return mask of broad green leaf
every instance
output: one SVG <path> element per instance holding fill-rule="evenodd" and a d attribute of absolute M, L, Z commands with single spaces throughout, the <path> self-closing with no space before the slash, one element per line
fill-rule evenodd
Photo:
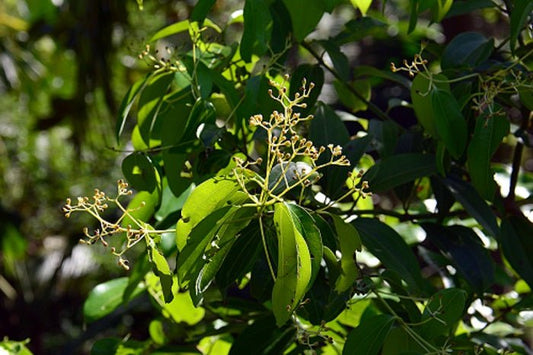
<path fill-rule="evenodd" d="M 354 78 L 365 77 L 380 78 L 394 82 L 399 84 L 408 89 L 411 88 L 412 82 L 404 76 L 400 74 L 396 73 L 390 71 L 390 69 L 382 70 L 372 66 L 366 65 L 360 65 L 353 69 Z"/>
<path fill-rule="evenodd" d="M 372 92 L 369 80 L 364 79 L 360 79 L 348 84 L 352 90 L 349 89 L 344 81 L 336 80 L 333 83 L 336 91 L 341 102 L 346 106 L 353 112 L 363 111 L 367 109 L 367 102 L 370 101 Z"/>
<path fill-rule="evenodd" d="M 369 190 L 376 192 L 388 191 L 393 188 L 420 178 L 432 175 L 436 173 L 436 166 L 434 156 L 428 154 L 410 153 L 394 155 L 383 159 L 370 168 L 362 178 L 368 181 L 369 185 Z"/>
<path fill-rule="evenodd" d="M 454 96 L 449 92 L 437 88 L 437 89 L 431 91 L 431 99 L 435 121 L 435 126 L 439 137 L 443 142 L 447 149 L 454 158 L 459 158 L 463 153 L 465 149 L 467 140 L 467 125 L 460 108 Z"/>
<path fill-rule="evenodd" d="M 308 247 L 303 237 L 296 226 L 294 220 L 286 203 L 281 202 L 275 204 L 274 219 L 278 240 L 278 267 L 272 293 L 272 306 L 274 315 L 276 319 L 276 324 L 280 327 L 288 321 L 291 315 L 298 307 L 308 287 L 311 277 L 311 259 Z"/>
<path fill-rule="evenodd" d="M 116 126 L 116 134 L 117 144 L 119 141 L 120 135 L 122 134 L 129 112 L 137 97 L 142 91 L 153 74 L 150 73 L 141 79 L 137 81 L 131 86 L 123 99 L 119 108 L 119 115 Z"/>
<path fill-rule="evenodd" d="M 436 224 L 425 223 L 421 225 L 426 232 L 429 241 L 437 246 L 443 254 L 449 258 L 452 264 L 465 279 L 476 293 L 480 296 L 494 281 L 494 269 L 492 261 L 487 251 L 483 246 L 479 238 L 472 229 L 461 226 L 444 227 Z"/>
<path fill-rule="evenodd" d="M 368 127 L 368 134 L 371 138 L 376 149 L 379 153 L 379 155 L 382 159 L 390 156 L 395 153 L 398 143 L 400 132 L 398 125 L 390 121 L 370 120 Z"/>
<path fill-rule="evenodd" d="M 411 292 L 420 293 L 426 289 L 426 285 L 422 277 L 419 265 L 413 253 L 400 235 L 392 228 L 376 219 L 364 218 L 358 218 L 352 222 L 359 233 L 364 247 L 377 257 L 385 267 L 398 273 L 407 283 Z"/>
<path fill-rule="evenodd" d="M 520 100 L 523 105 L 528 109 L 533 112 L 533 88 L 523 86 L 518 88 Z"/>
<path fill-rule="evenodd" d="M 512 52 L 514 52 L 516 47 L 516 43 L 518 39 L 520 33 L 524 26 L 527 22 L 528 18 L 532 15 L 533 9 L 533 2 L 529 0 L 514 0 L 514 6 L 512 9 L 510 19 L 510 44 Z"/>
<path fill-rule="evenodd" d="M 380 314 L 367 318 L 363 318 L 358 326 L 349 333 L 344 346 L 342 354 L 345 355 L 351 355 L 355 354 L 360 355 L 377 355 L 394 323 L 394 317 L 387 314 Z"/>
<path fill-rule="evenodd" d="M 364 17 L 366 14 L 372 3 L 372 0 L 350 0 L 353 6 L 359 9 Z"/>
<path fill-rule="evenodd" d="M 162 157 L 164 165 L 164 169 L 166 177 L 167 177 L 168 185 L 174 195 L 175 196 L 179 196 L 190 186 L 191 180 L 182 174 L 184 174 L 184 167 L 187 160 L 187 155 L 183 153 L 178 149 L 169 149 L 162 152 Z"/>
<path fill-rule="evenodd" d="M 319 270 L 322 259 L 323 251 L 322 237 L 314 219 L 305 209 L 296 204 L 286 204 L 296 227 L 304 239 L 309 250 L 311 261 L 312 272 L 309 284 L 311 285 L 316 278 Z"/>
<path fill-rule="evenodd" d="M 409 34 L 415 30 L 417 22 L 418 21 L 420 0 L 411 0 L 410 3 L 410 12 L 408 29 L 407 33 Z"/>
<path fill-rule="evenodd" d="M 162 253 L 157 249 L 155 245 L 148 245 L 148 251 L 149 257 L 153 267 L 154 273 L 160 279 L 160 283 L 165 303 L 171 302 L 174 296 L 172 291 L 172 287 L 173 281 L 172 272 L 166 259 Z"/>
<path fill-rule="evenodd" d="M 346 223 L 343 219 L 336 215 L 331 215 L 336 229 L 340 252 L 341 252 L 340 269 L 340 274 L 335 283 L 335 290 L 337 293 L 341 293 L 352 288 L 359 274 L 355 259 L 355 255 L 356 251 L 361 251 L 361 241 L 357 230 L 350 224 Z"/>
<path fill-rule="evenodd" d="M 441 66 L 443 70 L 461 67 L 475 67 L 479 65 L 489 58 L 494 48 L 494 39 L 488 39 L 479 33 L 473 32 L 463 32 L 452 39 L 443 52 L 441 62 Z"/>
<path fill-rule="evenodd" d="M 253 54 L 260 56 L 264 54 L 268 48 L 268 42 L 270 41 L 272 29 L 272 20 L 267 1 L 263 0 L 250 0 L 245 2 L 243 13 L 244 21 L 244 29 L 241 41 L 240 52 L 242 59 L 247 62 L 250 62 Z"/>
<path fill-rule="evenodd" d="M 122 171 L 128 182 L 132 187 L 138 191 L 144 191 L 153 192 L 157 186 L 157 173 L 149 157 L 142 153 L 134 152 L 125 158 L 122 163 Z"/>
<path fill-rule="evenodd" d="M 194 104 L 189 115 L 184 131 L 181 141 L 186 142 L 197 139 L 198 137 L 198 129 L 200 125 L 210 124 L 214 124 L 216 119 L 216 112 L 213 104 L 210 102 L 201 98 L 199 98 Z"/>
<path fill-rule="evenodd" d="M 212 241 L 225 219 L 226 214 L 230 211 L 231 206 L 225 206 L 214 211 L 200 220 L 199 222 L 194 225 L 178 255 L 177 261 L 176 270 L 181 287 L 187 286 L 191 281 L 195 281 L 200 271 L 206 262 L 205 250 L 208 244 Z"/>
<path fill-rule="evenodd" d="M 446 16 L 448 18 L 465 14 L 473 12 L 477 10 L 493 7 L 494 3 L 490 0 L 470 0 L 466 1 L 454 1 L 452 7 L 448 12 Z"/>
<path fill-rule="evenodd" d="M 320 0 L 283 0 L 284 3 L 290 15 L 292 24 L 293 34 L 297 42 L 303 41 L 307 35 L 313 31 L 325 12 L 324 3 Z"/>
<path fill-rule="evenodd" d="M 444 75 L 440 74 L 432 76 L 439 82 L 431 82 L 426 76 L 421 73 L 418 73 L 413 80 L 411 88 L 411 98 L 414 110 L 419 123 L 421 124 L 425 131 L 433 137 L 437 139 L 436 119 L 432 105 L 432 97 L 430 93 L 433 89 L 432 84 L 440 89 L 449 91 L 449 84 L 445 83 L 447 79 Z"/>
<path fill-rule="evenodd" d="M 350 64 L 345 54 L 341 51 L 340 46 L 333 41 L 329 40 L 323 40 L 318 42 L 324 49 L 328 54 L 336 72 L 343 78 L 350 78 Z"/>
<path fill-rule="evenodd" d="M 341 146 L 345 144 L 349 141 L 349 134 L 340 117 L 327 105 L 320 102 L 315 113 L 314 118 L 311 122 L 310 131 L 310 137 L 316 146 L 327 146 L 328 144 L 341 145 Z"/>
<path fill-rule="evenodd" d="M 176 276 L 173 277 L 172 288 L 171 292 L 174 296 L 173 300 L 169 303 L 165 303 L 161 298 L 162 289 L 158 277 L 151 273 L 146 276 L 146 284 L 150 290 L 150 294 L 161 308 L 162 315 L 176 323 L 185 323 L 189 325 L 194 325 L 200 322 L 203 318 L 205 314 L 205 310 L 201 307 L 195 307 L 188 292 L 180 292 Z"/>
<path fill-rule="evenodd" d="M 523 216 L 510 216 L 502 220 L 499 242 L 503 253 L 508 262 L 513 268 L 527 283 L 532 289 L 533 287 L 533 228 L 533 224 Z"/>
<path fill-rule="evenodd" d="M 423 325 L 419 326 L 421 335 L 426 338 L 432 340 L 442 335 L 446 336 L 451 333 L 466 311 L 467 292 L 463 290 L 455 288 L 450 288 L 439 291 L 431 297 L 423 312 L 421 322 Z"/>
<path fill-rule="evenodd" d="M 127 300 L 123 300 L 123 295 L 128 285 L 128 278 L 122 277 L 102 283 L 93 288 L 89 294 L 83 306 L 83 312 L 85 321 L 90 323 L 103 317 L 115 310 L 119 306 L 128 302 L 145 290 L 145 286 L 140 284 L 138 285 Z"/>
<path fill-rule="evenodd" d="M 139 191 L 128 204 L 127 209 L 129 211 L 122 221 L 121 225 L 125 227 L 130 226 L 135 229 L 142 227 L 145 227 L 144 222 L 148 221 L 153 215 L 157 206 L 160 201 L 160 189 L 155 189 L 152 193 L 145 191 Z"/>
<path fill-rule="evenodd" d="M 437 23 L 442 21 L 450 9 L 453 4 L 454 0 L 437 0 L 431 9 L 432 17 L 433 22 L 437 22 Z"/>
<path fill-rule="evenodd" d="M 344 26 L 346 28 L 331 40 L 340 45 L 348 43 L 357 42 L 368 36 L 377 37 L 382 36 L 386 36 L 386 32 L 389 25 L 384 22 L 372 17 L 361 17 L 348 21 Z"/>
<path fill-rule="evenodd" d="M 159 319 L 155 319 L 150 322 L 148 329 L 151 338 L 155 344 L 160 345 L 164 345 L 168 340 L 165 334 L 164 323 Z"/>
<path fill-rule="evenodd" d="M 468 183 L 454 178 L 447 178 L 442 180 L 458 202 L 460 202 L 468 213 L 486 230 L 486 232 L 495 237 L 499 236 L 499 229 L 494 212 L 491 209 L 472 186 Z"/>
<path fill-rule="evenodd" d="M 491 158 L 500 144 L 503 138 L 509 133 L 510 125 L 508 120 L 503 115 L 484 115 L 477 117 L 475 129 L 470 141 L 467 152 L 467 163 L 472 183 L 476 189 L 484 199 L 492 201 L 496 190 L 496 184 L 493 177 L 493 172 L 490 167 Z"/>
<path fill-rule="evenodd" d="M 396 355 L 400 354 L 405 355 L 421 355 L 428 352 L 418 344 L 415 339 L 400 326 L 396 326 L 391 329 L 386 338 L 384 342 L 382 350 L 381 355 Z"/>
<path fill-rule="evenodd" d="M 166 95 L 159 114 L 158 122 L 161 121 L 160 135 L 162 147 L 171 147 L 177 145 L 183 138 L 186 140 L 190 140 L 190 138 L 184 136 L 185 128 L 189 119 L 192 105 L 194 102 L 190 87 L 188 86 L 179 91 Z"/>
<path fill-rule="evenodd" d="M 203 22 L 207 15 L 209 11 L 213 6 L 216 2 L 216 0 L 199 0 L 195 6 L 192 12 L 190 17 L 191 21 L 202 22 Z"/>
<path fill-rule="evenodd" d="M 283 354 L 286 348 L 293 343 L 296 329 L 289 325 L 279 328 L 276 326 L 276 322 L 274 318 L 270 317 L 261 318 L 254 321 L 251 325 L 247 326 L 241 334 L 235 340 L 230 350 L 229 355 L 248 355 L 252 352 L 258 355 L 272 355 Z"/>
<path fill-rule="evenodd" d="M 153 42 L 159 39 L 173 35 L 183 32 L 188 31 L 190 24 L 189 20 L 184 20 L 179 22 L 178 22 L 165 27 L 157 32 L 150 38 L 149 42 Z"/>
<path fill-rule="evenodd" d="M 204 182 L 195 188 L 183 206 L 181 219 L 178 221 L 176 229 L 176 242 L 178 250 L 182 250 L 192 229 L 201 221 L 216 210 L 224 206 L 228 206 L 241 203 L 247 199 L 247 195 L 240 191 L 240 187 L 234 179 L 229 179 L 222 177 L 215 177 Z"/>

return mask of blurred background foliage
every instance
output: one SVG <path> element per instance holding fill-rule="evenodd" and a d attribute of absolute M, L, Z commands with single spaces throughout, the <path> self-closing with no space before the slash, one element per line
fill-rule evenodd
<path fill-rule="evenodd" d="M 118 105 L 129 87 L 152 68 L 138 58 L 148 38 L 162 27 L 189 17 L 196 1 L 144 1 L 142 12 L 138 2 L 130 0 L 1 0 L 0 6 L 0 335 L 17 340 L 31 338 L 29 346 L 35 354 L 56 354 L 88 351 L 86 340 L 113 327 L 113 334 L 130 333 L 133 338 L 146 338 L 146 329 L 130 329 L 131 315 L 120 314 L 84 329 L 81 308 L 87 294 L 95 284 L 120 275 L 124 272 L 97 248 L 88 249 L 77 244 L 82 226 L 92 223 L 82 215 L 73 221 L 64 219 L 60 211 L 65 197 L 83 195 L 95 187 L 110 191 L 115 189 L 115 181 L 121 177 L 119 165 L 128 147 L 116 147 L 114 131 Z M 394 12 L 386 13 L 388 23 L 397 23 L 385 30 L 375 32 L 343 47 L 351 66 L 368 65 L 385 70 L 392 60 L 397 63 L 418 53 L 421 39 L 426 38 L 442 44 L 459 33 L 471 30 L 482 30 L 484 34 L 497 36 L 508 25 L 492 7 L 444 20 L 440 26 L 421 17 L 416 31 L 407 38 L 408 18 L 397 18 Z M 409 92 L 400 85 L 374 86 L 371 100 L 403 126 L 408 127 L 417 122 L 412 111 L 399 104 L 402 98 L 409 98 Z M 315 31 L 316 39 L 332 33 L 354 13 L 349 6 L 324 17 Z M 232 11 L 243 8 L 239 1 L 217 1 L 210 17 L 215 22 L 226 23 Z M 332 77 L 327 77 L 320 99 L 336 108 L 344 104 L 336 96 Z M 296 68 L 298 55 L 288 52 L 287 69 Z M 510 157 L 504 146 L 498 153 L 500 162 L 509 163 Z M 226 36 L 240 36 L 243 30 L 236 25 Z M 379 201 L 384 209 L 399 203 L 392 200 Z M 353 135 L 359 128 L 354 122 L 345 122 Z M 525 170 L 533 170 L 531 159 L 524 159 Z M 141 307 L 134 309 L 140 319 L 147 310 Z M 396 1 L 397 6 L 407 10 L 408 1 Z M 361 118 L 370 113 L 360 111 Z"/>

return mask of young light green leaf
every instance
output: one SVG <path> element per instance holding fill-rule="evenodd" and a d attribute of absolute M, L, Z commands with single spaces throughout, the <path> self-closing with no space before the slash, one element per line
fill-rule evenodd
<path fill-rule="evenodd" d="M 272 306 L 274 315 L 276 319 L 276 324 L 280 327 L 287 321 L 299 305 L 308 287 L 311 276 L 311 259 L 308 247 L 303 237 L 296 226 L 288 207 L 285 202 L 275 203 L 274 219 L 278 240 L 278 266 L 276 278 L 272 293 Z"/>
<path fill-rule="evenodd" d="M 377 355 L 394 323 L 394 317 L 387 314 L 380 314 L 362 319 L 358 326 L 349 333 L 341 355 L 351 355 L 355 354 L 360 355 Z"/>
<path fill-rule="evenodd" d="M 432 98 L 430 93 L 433 89 L 431 85 L 432 83 L 426 76 L 421 73 L 418 73 L 413 80 L 411 88 L 411 98 L 414 110 L 419 123 L 421 124 L 425 131 L 433 137 L 437 138 L 436 120 L 432 106 Z M 449 84 L 446 83 L 447 78 L 442 74 L 438 74 L 433 77 L 439 82 L 433 82 L 433 85 L 440 89 L 449 91 Z"/>
<path fill-rule="evenodd" d="M 165 27 L 157 32 L 150 38 L 149 42 L 153 42 L 159 39 L 173 35 L 183 32 L 188 31 L 190 24 L 189 20 L 184 20 L 179 22 L 178 22 Z"/>
<path fill-rule="evenodd" d="M 335 283 L 335 290 L 337 293 L 341 293 L 351 288 L 359 275 L 355 260 L 355 255 L 356 251 L 360 251 L 362 246 L 359 234 L 353 225 L 347 223 L 340 217 L 332 214 L 331 216 L 333 220 L 337 234 L 339 246 L 341 254 L 340 267 L 340 274 Z"/>
<path fill-rule="evenodd" d="M 459 158 L 462 154 L 464 152 L 467 140 L 467 125 L 457 101 L 453 95 L 447 91 L 438 88 L 431 91 L 431 99 L 434 117 L 435 117 L 435 126 L 439 137 L 443 142 L 450 153 L 454 158 Z"/>

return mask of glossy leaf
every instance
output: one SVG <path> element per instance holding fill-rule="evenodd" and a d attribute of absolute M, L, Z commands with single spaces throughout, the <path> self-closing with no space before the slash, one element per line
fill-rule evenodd
<path fill-rule="evenodd" d="M 331 215 L 334 222 L 335 227 L 339 244 L 339 248 L 341 253 L 340 268 L 340 274 L 335 282 L 335 290 L 337 293 L 341 293 L 353 287 L 355 281 L 359 275 L 355 259 L 355 255 L 356 251 L 361 251 L 361 241 L 358 232 L 352 225 L 347 223 L 338 216 L 336 215 Z"/>
<path fill-rule="evenodd" d="M 384 342 L 394 323 L 394 317 L 386 314 L 379 314 L 367 318 L 363 318 L 358 326 L 349 333 L 342 353 L 344 355 L 350 355 L 354 354 L 363 355 L 377 355 L 379 352 Z"/>
<path fill-rule="evenodd" d="M 466 291 L 455 288 L 448 288 L 438 292 L 431 297 L 423 312 L 421 321 L 424 324 L 420 326 L 420 333 L 429 339 L 434 339 L 439 336 L 450 334 L 461 319 L 465 311 L 467 296 Z"/>
<path fill-rule="evenodd" d="M 352 222 L 359 233 L 364 247 L 377 257 L 385 267 L 396 272 L 405 280 L 412 291 L 419 293 L 423 291 L 426 287 L 422 278 L 420 269 L 417 261 L 414 255 L 400 235 L 392 228 L 376 219 L 364 218 L 358 218 Z"/>
<path fill-rule="evenodd" d="M 139 191 L 144 191 L 153 192 L 157 186 L 156 170 L 151 161 L 145 154 L 135 152 L 125 158 L 122 163 L 122 171 L 128 182 L 133 188 Z"/>
<path fill-rule="evenodd" d="M 454 96 L 447 91 L 438 88 L 431 91 L 431 100 L 435 121 L 435 126 L 439 137 L 443 142 L 447 149 L 454 158 L 458 158 L 461 156 L 465 149 L 467 141 L 467 125 L 460 108 Z"/>
<path fill-rule="evenodd" d="M 510 19 L 510 42 L 511 50 L 514 52 L 516 48 L 516 44 L 521 31 L 526 24 L 528 19 L 531 15 L 533 11 L 533 3 L 529 0 L 514 0 L 514 6 L 512 9 Z"/>
<path fill-rule="evenodd" d="M 482 34 L 474 32 L 463 32 L 452 39 L 443 52 L 441 62 L 441 66 L 443 70 L 465 66 L 468 67 L 476 67 L 489 58 L 494 48 L 494 39 L 487 39 Z"/>
<path fill-rule="evenodd" d="M 213 212 L 222 207 L 240 203 L 246 201 L 247 195 L 241 192 L 238 183 L 234 180 L 221 177 L 215 177 L 204 182 L 195 188 L 183 206 L 181 219 L 178 221 L 176 229 L 176 243 L 179 250 L 183 249 L 191 231 L 197 224 Z"/>
<path fill-rule="evenodd" d="M 436 166 L 434 156 L 426 154 L 412 153 L 400 154 L 388 157 L 383 159 L 370 168 L 362 178 L 369 182 L 369 190 L 376 192 L 388 191 L 393 188 L 426 176 L 430 176 L 436 173 Z"/>
<path fill-rule="evenodd" d="M 472 229 L 461 226 L 444 227 L 436 224 L 424 223 L 422 226 L 426 232 L 429 240 L 438 247 L 443 254 L 448 257 L 461 276 L 464 277 L 475 292 L 480 296 L 494 281 L 494 269 L 492 261 L 487 251 L 483 246 L 479 238 Z"/>
<path fill-rule="evenodd" d="M 453 178 L 447 178 L 442 180 L 458 202 L 460 202 L 468 213 L 491 235 L 495 237 L 499 235 L 499 228 L 494 214 L 491 209 L 472 186 L 464 181 Z"/>
<path fill-rule="evenodd" d="M 533 289 L 533 238 L 533 224 L 526 218 L 522 216 L 511 216 L 502 220 L 500 236 L 499 241 L 504 255 L 509 263 L 513 268 L 528 284 Z"/>
<path fill-rule="evenodd" d="M 476 189 L 484 199 L 492 201 L 496 190 L 496 185 L 490 165 L 492 157 L 502 140 L 509 132 L 510 124 L 505 116 L 497 115 L 482 115 L 477 118 L 474 132 L 469 144 L 467 152 L 467 162 L 472 183 Z"/>
<path fill-rule="evenodd" d="M 272 292 L 272 306 L 277 325 L 281 326 L 287 322 L 292 314 L 299 305 L 308 287 L 312 275 L 311 258 L 310 253 L 304 238 L 296 226 L 294 220 L 286 203 L 275 203 L 274 218 L 278 241 L 278 268 L 276 274 L 276 278 Z"/>
<path fill-rule="evenodd" d="M 116 308 L 139 295 L 145 288 L 139 284 L 131 294 L 128 300 L 123 300 L 123 295 L 128 285 L 128 278 L 122 277 L 102 283 L 93 288 L 89 294 L 83 306 L 83 312 L 85 321 L 89 323 L 99 319 L 107 315 L 116 309 Z"/>

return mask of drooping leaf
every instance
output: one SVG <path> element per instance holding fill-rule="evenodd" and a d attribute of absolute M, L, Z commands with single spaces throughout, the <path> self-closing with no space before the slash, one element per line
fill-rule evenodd
<path fill-rule="evenodd" d="M 533 3 L 529 0 L 514 0 L 514 6 L 511 12 L 510 21 L 510 42 L 511 50 L 514 52 L 516 48 L 516 43 L 521 31 L 526 23 L 528 18 L 531 17 L 533 10 Z"/>
<path fill-rule="evenodd" d="M 244 29 L 241 41 L 240 52 L 242 59 L 247 62 L 250 62 L 253 54 L 260 56 L 264 54 L 267 51 L 269 42 L 271 37 L 272 27 L 272 20 L 267 1 L 263 0 L 251 0 L 245 2 L 243 13 L 244 21 Z"/>
<path fill-rule="evenodd" d="M 122 163 L 122 171 L 128 182 L 133 188 L 139 191 L 144 191 L 153 192 L 156 188 L 158 183 L 156 175 L 157 174 L 156 170 L 151 161 L 145 154 L 134 152 L 125 158 Z"/>
<path fill-rule="evenodd" d="M 352 222 L 359 233 L 364 246 L 381 261 L 382 264 L 389 269 L 397 272 L 407 283 L 411 291 L 418 293 L 422 292 L 427 288 L 422 277 L 419 265 L 413 253 L 400 235 L 392 228 L 376 219 L 364 218 L 358 218 Z"/>
<path fill-rule="evenodd" d="M 394 323 L 394 317 L 387 314 L 379 314 L 367 318 L 363 318 L 358 326 L 349 333 L 344 346 L 342 354 L 347 355 L 357 354 L 364 355 L 377 355 Z"/>
<path fill-rule="evenodd" d="M 473 32 L 463 32 L 452 39 L 443 52 L 441 62 L 441 66 L 443 70 L 465 66 L 473 68 L 479 65 L 489 58 L 494 48 L 494 39 L 488 39 L 479 33 Z"/>
<path fill-rule="evenodd" d="M 338 216 L 336 215 L 331 215 L 334 222 L 341 254 L 340 267 L 340 274 L 335 283 L 335 290 L 338 294 L 348 290 L 353 287 L 355 281 L 359 275 L 355 259 L 355 255 L 356 251 L 360 251 L 362 246 L 358 232 L 352 225 L 347 223 Z"/>
<path fill-rule="evenodd" d="M 92 289 L 83 306 L 83 312 L 85 321 L 89 323 L 99 319 L 109 314 L 121 305 L 126 303 L 133 299 L 146 289 L 140 284 L 138 284 L 134 291 L 131 293 L 129 299 L 125 300 L 123 299 L 123 295 L 128 285 L 128 277 L 122 277 L 105 282 L 98 285 Z"/>
<path fill-rule="evenodd" d="M 350 65 L 348 59 L 345 54 L 341 51 L 340 46 L 334 42 L 329 40 L 323 40 L 319 42 L 320 44 L 328 54 L 332 63 L 334 68 L 339 75 L 343 78 L 350 79 Z"/>
<path fill-rule="evenodd" d="M 495 153 L 503 138 L 508 134 L 510 126 L 509 121 L 504 117 L 500 115 L 480 115 L 476 121 L 476 126 L 468 147 L 467 154 L 467 162 L 470 175 L 473 185 L 483 198 L 490 201 L 493 199 L 496 188 L 496 184 L 493 177 L 493 173 L 490 166 L 492 155 Z"/>
<path fill-rule="evenodd" d="M 492 261 L 487 251 L 483 246 L 479 238 L 472 229 L 461 226 L 444 227 L 436 224 L 424 223 L 422 226 L 426 232 L 428 239 L 438 247 L 445 256 L 449 257 L 453 265 L 458 271 L 460 275 L 466 279 L 474 291 L 479 295 L 483 294 L 484 290 L 494 282 L 494 269 Z"/>
<path fill-rule="evenodd" d="M 468 213 L 491 235 L 495 237 L 499 235 L 499 230 L 495 215 L 491 209 L 472 186 L 466 182 L 452 177 L 442 180 L 458 202 L 460 202 Z"/>
<path fill-rule="evenodd" d="M 533 289 L 533 282 L 533 224 L 526 218 L 522 216 L 511 216 L 506 218 L 502 222 L 499 240 L 503 253 L 511 266 L 527 283 Z"/>
<path fill-rule="evenodd" d="M 164 255 L 159 251 L 155 245 L 148 246 L 148 251 L 149 257 L 153 267 L 154 273 L 160 280 L 161 287 L 164 298 L 165 303 L 171 302 L 174 296 L 172 292 L 173 277 L 172 276 L 173 274 L 167 261 Z"/>
<path fill-rule="evenodd" d="M 118 144 L 120 136 L 124 129 L 125 125 L 129 112 L 135 101 L 135 100 L 142 91 L 147 83 L 153 74 L 149 74 L 135 82 L 129 89 L 122 101 L 119 110 L 119 116 L 117 122 L 115 131 Z"/>
<path fill-rule="evenodd" d="M 466 291 L 455 288 L 447 288 L 439 291 L 431 297 L 423 312 L 421 322 L 422 324 L 419 328 L 422 335 L 428 339 L 434 339 L 439 336 L 444 335 L 448 335 L 455 327 L 462 317 L 465 311 L 467 295 Z"/>
<path fill-rule="evenodd" d="M 436 166 L 434 156 L 427 154 L 410 153 L 406 154 L 400 154 L 391 156 L 383 159 L 370 168 L 362 178 L 369 182 L 369 190 L 376 192 L 388 191 L 393 188 L 420 178 L 432 175 L 436 173 Z"/>
<path fill-rule="evenodd" d="M 280 327 L 288 321 L 291 315 L 298 307 L 308 287 L 311 277 L 312 270 L 310 253 L 304 238 L 299 231 L 291 214 L 289 208 L 285 202 L 275 203 L 274 218 L 278 241 L 278 268 L 276 274 L 276 278 L 272 292 L 272 306 L 277 325 Z"/>
<path fill-rule="evenodd" d="M 467 141 L 467 125 L 457 101 L 453 95 L 447 91 L 438 88 L 431 91 L 431 100 L 437 133 L 439 137 L 443 142 L 447 149 L 454 158 L 459 158 L 463 153 L 465 149 Z"/>
<path fill-rule="evenodd" d="M 432 105 L 432 98 L 430 94 L 433 89 L 431 82 L 425 75 L 418 73 L 413 80 L 411 88 L 411 98 L 414 110 L 419 123 L 420 123 L 427 133 L 436 139 L 437 137 L 436 119 Z M 447 78 L 442 74 L 438 74 L 433 76 L 437 81 L 432 83 L 438 88 L 449 91 L 449 84 L 446 83 Z"/>

